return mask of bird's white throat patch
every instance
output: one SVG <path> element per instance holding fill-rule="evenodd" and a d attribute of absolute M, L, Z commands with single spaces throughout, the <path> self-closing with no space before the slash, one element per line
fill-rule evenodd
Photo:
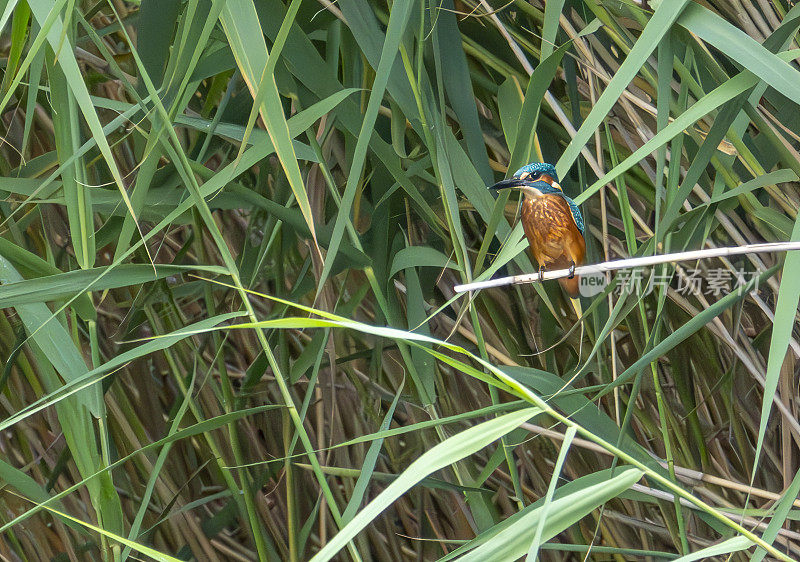
<path fill-rule="evenodd" d="M 539 197 L 543 195 L 541 191 L 531 186 L 526 185 L 520 187 L 521 191 L 528 197 L 535 198 Z"/>

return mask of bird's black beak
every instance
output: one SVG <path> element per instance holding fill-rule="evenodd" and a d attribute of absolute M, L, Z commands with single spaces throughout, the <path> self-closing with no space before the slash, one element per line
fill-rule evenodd
<path fill-rule="evenodd" d="M 526 181 L 518 178 L 510 178 L 501 181 L 489 187 L 488 189 L 497 190 L 515 187 L 521 187 L 526 185 Z"/>

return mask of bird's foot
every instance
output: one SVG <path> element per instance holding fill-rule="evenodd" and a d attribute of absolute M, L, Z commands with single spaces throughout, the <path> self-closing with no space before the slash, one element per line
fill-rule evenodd
<path fill-rule="evenodd" d="M 575 275 L 575 262 L 573 261 L 569 269 L 569 274 L 568 279 L 573 279 Z"/>
<path fill-rule="evenodd" d="M 544 266 L 540 266 L 538 271 L 539 277 L 539 282 L 543 282 L 544 280 L 543 276 L 545 271 L 545 267 Z"/>

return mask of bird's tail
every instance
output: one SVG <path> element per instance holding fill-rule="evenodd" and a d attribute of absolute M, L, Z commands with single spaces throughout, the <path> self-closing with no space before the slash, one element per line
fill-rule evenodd
<path fill-rule="evenodd" d="M 577 299 L 579 296 L 579 287 L 580 279 L 578 275 L 574 275 L 572 279 L 566 278 L 561 278 L 557 280 L 566 293 L 573 299 Z"/>

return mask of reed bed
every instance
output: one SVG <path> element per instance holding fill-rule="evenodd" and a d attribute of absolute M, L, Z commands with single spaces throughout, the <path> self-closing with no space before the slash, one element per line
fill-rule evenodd
<path fill-rule="evenodd" d="M 0 379 L 0 556 L 7 560 L 600 560 L 800 560 L 800 396 L 798 392 L 800 251 L 735 254 L 722 249 L 800 241 L 800 90 L 799 7 L 790 1 L 406 0 L 194 0 L 86 1 L 0 0 L 0 356 L 4 365 Z M 566 193 L 583 206 L 589 264 L 704 250 L 702 261 L 660 263 L 631 277 L 608 273 L 598 293 L 571 302 L 552 281 L 456 293 L 454 286 L 535 272 L 518 220 L 518 196 L 485 189 L 531 160 L 554 163 Z"/>

